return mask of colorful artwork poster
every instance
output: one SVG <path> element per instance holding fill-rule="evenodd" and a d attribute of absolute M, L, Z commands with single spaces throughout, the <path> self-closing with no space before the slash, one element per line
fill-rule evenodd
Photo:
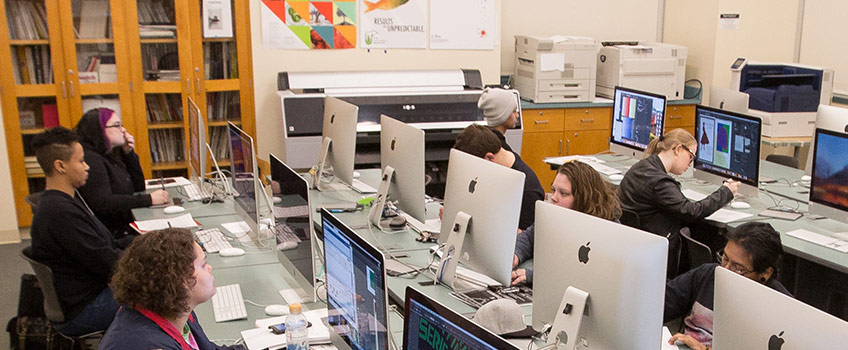
<path fill-rule="evenodd" d="M 316 1 L 312 0 L 262 0 L 261 14 L 263 46 L 267 48 L 288 49 L 340 49 L 355 48 L 357 33 L 357 17 L 355 0 Z"/>
<path fill-rule="evenodd" d="M 493 50 L 495 44 L 497 32 L 497 21 L 495 0 L 430 0 L 430 49 L 469 50 Z"/>
<path fill-rule="evenodd" d="M 428 22 L 427 18 L 428 4 L 427 0 L 359 0 L 361 13 L 360 20 L 361 37 L 360 46 L 366 48 L 426 48 L 427 42 L 427 28 Z"/>

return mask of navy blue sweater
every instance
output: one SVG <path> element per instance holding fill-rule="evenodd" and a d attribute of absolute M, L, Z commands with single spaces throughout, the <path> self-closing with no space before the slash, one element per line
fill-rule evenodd
<path fill-rule="evenodd" d="M 131 350 L 136 349 L 140 350 L 157 349 L 170 350 L 182 350 L 180 344 L 172 338 L 153 321 L 134 309 L 123 306 L 116 315 L 112 323 L 106 332 L 99 346 L 99 350 Z M 197 321 L 197 316 L 193 313 L 188 322 L 189 327 L 200 350 L 231 349 L 231 350 L 244 349 L 242 345 L 226 346 L 219 346 L 210 341 Z"/>

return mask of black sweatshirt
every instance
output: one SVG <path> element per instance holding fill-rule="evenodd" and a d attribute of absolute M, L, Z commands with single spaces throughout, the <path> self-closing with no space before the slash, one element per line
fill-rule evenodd
<path fill-rule="evenodd" d="M 521 159 L 519 155 L 515 153 L 515 161 L 511 168 L 514 170 L 520 171 L 525 174 L 524 190 L 519 221 L 519 228 L 524 230 L 534 224 L 535 220 L 535 201 L 545 199 L 545 193 L 537 176 L 533 170 Z"/>
<path fill-rule="evenodd" d="M 123 159 L 126 169 L 117 164 L 110 156 L 96 152 L 93 148 L 84 145 L 84 154 L 86 163 L 90 166 L 88 179 L 85 185 L 79 188 L 79 192 L 89 205 L 99 220 L 114 234 L 120 237 L 133 220 L 131 208 L 148 207 L 153 203 L 149 194 L 133 194 L 145 190 L 145 182 L 143 172 L 140 165 L 138 156 L 134 151 L 123 155 Z"/>
<path fill-rule="evenodd" d="M 105 288 L 110 280 L 112 272 L 120 254 L 111 234 L 105 226 L 89 212 L 81 201 L 57 190 L 45 190 L 40 198 L 31 228 L 33 258 L 50 267 L 54 275 L 54 283 L 61 307 L 67 319 L 72 319 Z"/>

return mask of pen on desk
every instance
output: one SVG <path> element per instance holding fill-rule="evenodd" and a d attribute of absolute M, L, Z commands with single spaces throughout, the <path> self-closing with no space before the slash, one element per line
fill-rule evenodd
<path fill-rule="evenodd" d="M 165 184 L 164 177 L 160 177 L 161 184 L 162 188 L 162 190 L 165 190 Z"/>

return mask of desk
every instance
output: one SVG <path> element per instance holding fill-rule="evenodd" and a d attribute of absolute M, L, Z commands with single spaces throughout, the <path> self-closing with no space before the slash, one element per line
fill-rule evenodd
<path fill-rule="evenodd" d="M 181 205 L 187 211 L 192 213 L 193 218 L 205 217 L 223 215 L 235 215 L 234 203 L 230 197 L 225 198 L 223 203 L 211 203 L 205 204 L 200 201 L 188 201 L 187 197 L 176 187 L 168 187 L 167 190 L 171 199 L 176 198 L 180 198 L 184 201 Z M 132 214 L 137 221 L 156 219 L 161 219 L 180 215 L 183 213 L 170 215 L 164 213 L 162 208 L 149 208 L 145 207 L 132 209 Z M 154 192 L 155 188 L 147 191 L 148 192 Z"/>
<path fill-rule="evenodd" d="M 792 147 L 794 158 L 799 160 L 800 165 L 805 165 L 807 154 L 812 137 L 771 137 L 763 136 L 761 139 L 761 143 L 764 147 L 767 150 L 779 147 Z M 766 155 L 773 152 L 762 152 L 760 153 Z"/>

